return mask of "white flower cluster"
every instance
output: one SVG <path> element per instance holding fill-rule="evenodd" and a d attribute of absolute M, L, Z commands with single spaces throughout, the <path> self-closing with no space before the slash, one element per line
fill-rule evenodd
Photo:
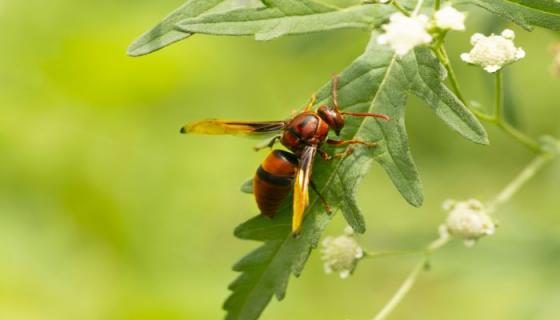
<path fill-rule="evenodd" d="M 434 22 L 435 26 L 443 30 L 452 30 L 463 31 L 465 30 L 465 26 L 464 22 L 466 17 L 464 13 L 460 12 L 454 8 L 450 6 L 445 6 L 445 7 L 437 11 L 434 16 Z"/>
<path fill-rule="evenodd" d="M 516 48 L 513 42 L 515 35 L 513 31 L 509 29 L 505 29 L 500 35 L 491 34 L 489 37 L 479 33 L 475 33 L 471 38 L 471 43 L 473 47 L 470 52 L 461 54 L 461 59 L 466 62 L 472 64 L 479 65 L 484 68 L 487 72 L 492 73 L 498 71 L 504 66 L 525 57 L 525 51 L 521 48 Z"/>
<path fill-rule="evenodd" d="M 466 201 L 457 202 L 452 200 L 447 200 L 443 206 L 449 213 L 445 224 L 440 227 L 440 233 L 447 233 L 452 236 L 464 239 L 466 247 L 474 245 L 479 238 L 488 235 L 492 235 L 495 231 L 496 226 L 494 222 L 488 214 L 483 204 L 479 201 L 475 199 L 470 199 Z"/>
<path fill-rule="evenodd" d="M 432 33 L 451 30 L 465 30 L 465 24 L 464 26 L 465 15 L 450 6 L 446 6 L 435 13 L 432 21 L 425 15 L 414 15 L 409 17 L 400 12 L 392 14 L 389 23 L 382 26 L 385 32 L 378 37 L 378 44 L 388 45 L 400 56 L 404 56 L 415 47 L 421 45 L 430 43 L 433 39 Z"/>
<path fill-rule="evenodd" d="M 363 257 L 364 254 L 362 249 L 354 238 L 353 230 L 349 227 L 347 227 L 343 235 L 336 237 L 326 237 L 323 241 L 321 250 L 325 273 L 329 274 L 335 271 L 343 279 L 348 277 L 354 270 L 359 259 Z"/>
<path fill-rule="evenodd" d="M 413 17 L 408 17 L 399 12 L 391 15 L 389 23 L 383 26 L 385 33 L 378 37 L 378 43 L 383 45 L 387 44 L 395 51 L 397 55 L 402 56 L 406 55 L 410 50 L 419 45 L 429 43 L 432 41 L 432 36 L 428 33 L 426 29 L 429 19 L 424 15 L 420 15 Z"/>

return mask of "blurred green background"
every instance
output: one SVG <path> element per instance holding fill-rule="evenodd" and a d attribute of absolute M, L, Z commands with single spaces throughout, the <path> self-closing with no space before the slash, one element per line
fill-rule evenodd
<path fill-rule="evenodd" d="M 234 262 L 257 244 L 233 238 L 232 228 L 258 212 L 251 196 L 239 193 L 239 185 L 250 177 L 267 152 L 255 153 L 251 149 L 256 141 L 233 137 L 180 136 L 177 129 L 185 122 L 208 117 L 266 120 L 283 119 L 306 102 L 310 94 L 359 55 L 367 41 L 368 33 L 354 30 L 284 38 L 269 42 L 257 42 L 250 38 L 197 36 L 141 59 L 124 56 L 126 48 L 131 41 L 180 4 L 181 0 L 140 1 L 2 0 L 0 8 L 0 319 L 58 320 L 75 319 L 221 319 L 224 314 L 220 307 L 236 274 L 229 270 Z M 457 241 L 434 256 L 431 272 L 425 273 L 391 319 L 558 319 L 560 312 L 560 166 L 558 161 L 541 172 L 512 201 L 498 210 L 500 227 L 496 235 L 483 239 L 474 249 L 466 249 Z M 461 199 L 475 197 L 489 201 L 531 158 L 531 153 L 490 127 L 491 147 L 474 146 L 447 128 L 421 103 L 412 97 L 409 102 L 407 118 L 411 144 L 425 187 L 425 205 L 418 210 L 406 204 L 377 164 L 360 187 L 359 202 L 367 219 L 368 232 L 359 239 L 368 250 L 421 247 L 437 236 L 436 228 L 446 218 L 440 204 L 447 198 Z M 314 252 L 301 278 L 292 280 L 283 303 L 272 302 L 262 319 L 369 319 L 381 308 L 419 258 L 399 257 L 363 261 L 349 280 L 323 274 L 320 257 Z M 550 73 L 553 59 L 550 46 L 559 40 L 558 34 L 539 29 L 530 34 L 512 26 L 517 33 L 516 42 L 527 51 L 527 57 L 505 71 L 509 86 L 508 105 L 516 114 L 519 127 L 535 136 L 545 133 L 560 135 L 560 81 Z M 493 80 L 487 73 L 459 62 L 458 55 L 470 49 L 468 39 L 473 32 L 499 32 L 509 24 L 471 8 L 466 32 L 449 35 L 449 50 L 467 96 L 487 106 L 493 102 Z M 338 235 L 346 224 L 338 215 L 326 233 Z"/>

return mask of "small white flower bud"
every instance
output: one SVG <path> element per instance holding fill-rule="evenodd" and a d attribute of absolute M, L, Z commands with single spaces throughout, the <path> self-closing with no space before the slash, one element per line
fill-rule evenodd
<path fill-rule="evenodd" d="M 416 46 L 432 42 L 432 36 L 427 31 L 428 18 L 424 15 L 408 17 L 399 12 L 391 15 L 390 22 L 382 27 L 386 32 L 378 37 L 378 44 L 387 44 L 395 51 L 397 55 L 401 56 L 405 55 Z"/>
<path fill-rule="evenodd" d="M 461 31 L 465 30 L 465 26 L 464 22 L 466 17 L 463 13 L 457 10 L 451 6 L 447 6 L 435 12 L 434 19 L 435 26 L 441 29 L 446 30 L 454 30 Z"/>
<path fill-rule="evenodd" d="M 341 278 L 347 278 L 354 270 L 359 259 L 363 257 L 364 254 L 362 249 L 353 236 L 353 230 L 349 227 L 347 227 L 344 234 L 337 237 L 327 237 L 323 240 L 321 252 L 322 256 L 321 258 L 324 262 L 324 269 L 327 274 L 334 272 L 338 273 Z"/>
<path fill-rule="evenodd" d="M 480 238 L 484 236 L 493 234 L 495 231 L 496 225 L 488 214 L 483 204 L 474 198 L 469 200 L 460 202 L 452 202 L 448 200 L 443 204 L 449 212 L 445 225 L 443 225 L 448 233 L 452 236 L 464 239 L 466 246 L 472 246 Z M 444 231 L 440 230 L 440 234 Z"/>
<path fill-rule="evenodd" d="M 473 47 L 470 52 L 461 54 L 461 59 L 467 63 L 481 66 L 488 72 L 492 73 L 497 71 L 506 65 L 512 63 L 525 57 L 525 51 L 521 48 L 516 48 L 512 40 L 516 37 L 512 30 L 506 29 L 499 35 L 492 34 L 487 36 L 477 33 L 471 37 L 471 43 Z"/>
<path fill-rule="evenodd" d="M 513 30 L 509 29 L 504 29 L 501 34 L 501 36 L 505 38 L 510 40 L 514 40 L 515 38 L 515 34 Z"/>

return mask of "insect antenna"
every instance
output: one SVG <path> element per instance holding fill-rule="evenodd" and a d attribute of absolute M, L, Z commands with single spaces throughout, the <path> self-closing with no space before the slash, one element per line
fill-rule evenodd
<path fill-rule="evenodd" d="M 343 115 L 347 115 L 357 117 L 371 117 L 383 119 L 383 120 L 388 121 L 390 120 L 390 117 L 384 114 L 373 113 L 369 113 L 349 112 L 339 112 Z"/>

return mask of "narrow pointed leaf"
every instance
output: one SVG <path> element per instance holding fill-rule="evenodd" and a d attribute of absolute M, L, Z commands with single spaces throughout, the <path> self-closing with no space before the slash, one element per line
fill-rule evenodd
<path fill-rule="evenodd" d="M 365 5 L 355 6 L 344 9 L 337 9 L 325 6 L 309 1 L 305 1 L 305 5 L 297 1 L 290 0 L 280 5 L 281 1 L 266 1 L 269 6 L 265 9 L 241 9 L 219 14 L 206 15 L 201 17 L 184 19 L 177 23 L 177 27 L 184 32 L 192 32 L 219 35 L 254 35 L 257 40 L 268 40 L 291 34 L 298 34 L 345 28 L 369 29 L 379 25 L 386 20 L 389 13 L 395 10 L 389 6 L 383 5 Z"/>
<path fill-rule="evenodd" d="M 244 193 L 251 194 L 253 193 L 253 178 L 249 179 L 242 184 L 240 188 L 240 191 Z"/>
<path fill-rule="evenodd" d="M 505 18 L 519 25 L 525 29 L 530 30 L 535 26 L 546 28 L 556 31 L 560 31 L 560 2 L 553 0 L 460 0 L 456 3 L 468 3 L 476 5 Z"/>
<path fill-rule="evenodd" d="M 415 95 L 421 98 L 431 107 L 435 114 L 451 128 L 473 142 L 480 144 L 488 144 L 488 138 L 484 129 L 475 117 L 464 105 L 443 83 L 447 75 L 445 68 L 439 62 L 432 52 L 426 48 L 417 48 L 413 54 L 407 57 L 412 60 L 405 62 L 416 67 L 408 70 L 416 70 L 411 88 Z"/>
<path fill-rule="evenodd" d="M 189 37 L 194 33 L 178 30 L 175 26 L 176 23 L 186 18 L 191 18 L 201 16 L 205 14 L 224 12 L 240 8 L 240 4 L 230 0 L 189 0 L 171 13 L 150 30 L 142 35 L 131 44 L 126 53 L 131 56 L 140 56 L 148 54 L 163 48 L 176 42 Z M 243 7 L 253 8 L 262 6 L 259 0 L 251 0 L 242 4 Z"/>
<path fill-rule="evenodd" d="M 190 0 L 174 11 L 166 17 L 151 30 L 142 35 L 131 44 L 126 53 L 131 56 L 139 56 L 151 53 L 173 43 L 186 38 L 192 35 L 191 33 L 176 30 L 175 23 L 187 17 L 195 17 L 213 8 L 225 0 Z"/>
<path fill-rule="evenodd" d="M 304 13 L 311 14 L 315 13 L 326 12 L 334 10 L 336 8 L 315 1 L 305 0 L 262 0 L 263 4 L 268 7 L 273 7 L 278 9 L 288 15 L 294 15 Z"/>

